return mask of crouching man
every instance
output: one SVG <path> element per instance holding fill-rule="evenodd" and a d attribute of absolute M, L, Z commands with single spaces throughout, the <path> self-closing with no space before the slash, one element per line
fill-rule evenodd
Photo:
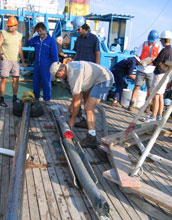
<path fill-rule="evenodd" d="M 88 147 L 95 148 L 97 144 L 96 139 L 95 120 L 96 122 L 95 113 L 95 106 L 99 103 L 101 99 L 105 100 L 110 89 L 114 81 L 113 76 L 110 70 L 97 64 L 91 62 L 80 61 L 76 61 L 66 64 L 62 64 L 58 62 L 53 63 L 50 68 L 50 73 L 57 78 L 65 79 L 70 86 L 73 98 L 71 103 L 68 108 L 68 113 L 72 115 L 69 122 L 69 126 L 72 128 L 74 126 L 75 122 L 81 103 L 83 96 L 84 102 L 84 109 L 86 113 L 87 122 L 88 130 L 88 134 L 86 138 L 81 141 L 82 147 Z"/>

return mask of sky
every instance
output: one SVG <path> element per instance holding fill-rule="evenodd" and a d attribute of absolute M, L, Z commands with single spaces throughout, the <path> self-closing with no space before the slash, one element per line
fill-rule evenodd
<path fill-rule="evenodd" d="M 111 13 L 114 14 L 130 15 L 135 17 L 132 20 L 132 24 L 130 44 L 130 49 L 134 49 L 134 48 L 139 46 L 143 41 L 147 40 L 148 33 L 152 30 L 157 30 L 160 35 L 163 30 L 168 30 L 172 31 L 172 0 L 141 0 L 143 1 L 135 0 L 90 0 L 90 12 L 103 15 Z M 64 7 L 65 0 L 59 0 L 59 9 L 63 9 Z M 129 31 L 127 31 L 127 35 L 129 35 Z"/>

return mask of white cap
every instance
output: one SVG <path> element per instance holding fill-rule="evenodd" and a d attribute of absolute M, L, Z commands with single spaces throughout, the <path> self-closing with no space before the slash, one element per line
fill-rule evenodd
<path fill-rule="evenodd" d="M 160 36 L 160 39 L 172 39 L 172 35 L 171 31 L 167 30 L 165 31 L 163 31 Z"/>
<path fill-rule="evenodd" d="M 50 71 L 51 75 L 55 76 L 55 75 L 59 69 L 61 64 L 60 62 L 53 62 L 50 67 Z"/>
<path fill-rule="evenodd" d="M 139 57 L 138 56 L 134 56 L 137 61 L 140 62 L 141 61 Z"/>
<path fill-rule="evenodd" d="M 63 40 L 63 37 L 61 36 L 59 36 L 55 39 L 58 40 Z"/>

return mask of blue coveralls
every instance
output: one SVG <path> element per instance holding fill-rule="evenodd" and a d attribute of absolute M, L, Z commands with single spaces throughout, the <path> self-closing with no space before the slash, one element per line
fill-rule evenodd
<path fill-rule="evenodd" d="M 128 76 L 133 74 L 133 71 L 136 67 L 136 61 L 135 57 L 132 57 L 125 59 L 116 64 L 115 65 L 112 70 L 112 72 L 114 76 L 116 88 L 114 98 L 114 100 L 118 100 L 116 101 L 120 102 L 123 89 L 124 88 L 126 88 L 125 76 L 128 75 Z"/>
<path fill-rule="evenodd" d="M 40 99 L 40 86 L 42 82 L 43 94 L 43 98 L 45 101 L 49 101 L 51 96 L 51 75 L 49 71 L 52 63 L 55 62 L 59 61 L 56 42 L 48 33 L 48 36 L 42 41 L 41 41 L 39 36 L 32 38 L 28 41 L 28 45 L 34 47 L 35 49 L 34 71 L 33 76 L 33 91 L 36 99 Z"/>

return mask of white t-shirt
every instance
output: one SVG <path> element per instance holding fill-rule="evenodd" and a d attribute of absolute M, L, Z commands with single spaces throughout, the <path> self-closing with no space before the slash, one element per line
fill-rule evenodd
<path fill-rule="evenodd" d="M 113 75 L 110 70 L 105 67 L 102 66 L 91 62 L 79 61 L 73 61 L 75 62 L 71 62 L 66 65 L 67 69 L 67 80 L 72 92 L 72 95 L 78 94 L 81 92 L 85 92 L 92 88 L 94 85 L 111 80 L 112 78 L 113 80 Z"/>
<path fill-rule="evenodd" d="M 145 73 L 153 73 L 155 68 L 155 66 L 151 65 L 143 66 L 139 65 L 138 67 L 138 71 Z M 139 47 L 136 52 L 136 56 L 140 57 L 142 53 L 143 48 L 143 44 L 145 43 L 142 43 Z M 160 52 L 162 48 L 160 45 L 159 49 L 159 53 Z M 157 44 L 159 45 L 158 41 Z"/>

